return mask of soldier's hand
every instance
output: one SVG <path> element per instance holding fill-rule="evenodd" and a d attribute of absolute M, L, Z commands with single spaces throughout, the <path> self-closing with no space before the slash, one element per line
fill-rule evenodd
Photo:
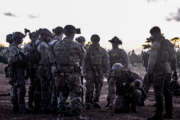
<path fill-rule="evenodd" d="M 14 86 L 14 83 L 11 79 L 9 82 L 10 85 Z"/>
<path fill-rule="evenodd" d="M 108 107 L 107 108 L 106 106 L 107 110 L 112 110 L 113 108 L 113 104 L 110 103 Z"/>

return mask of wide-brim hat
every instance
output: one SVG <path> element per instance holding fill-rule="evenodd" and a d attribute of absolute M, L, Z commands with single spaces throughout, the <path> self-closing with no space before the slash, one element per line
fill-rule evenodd
<path fill-rule="evenodd" d="M 122 42 L 119 38 L 115 36 L 116 37 L 114 37 L 110 40 L 109 41 L 109 42 L 118 44 L 122 44 Z"/>

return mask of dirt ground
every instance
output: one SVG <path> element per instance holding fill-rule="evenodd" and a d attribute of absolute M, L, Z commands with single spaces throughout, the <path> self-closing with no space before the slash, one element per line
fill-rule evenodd
<path fill-rule="evenodd" d="M 138 107 L 137 109 L 137 113 L 135 114 L 116 114 L 111 111 L 106 110 L 104 107 L 106 103 L 107 87 L 107 85 L 105 81 L 103 88 L 101 98 L 101 103 L 100 101 L 102 108 L 99 110 L 92 110 L 83 112 L 82 116 L 86 117 L 89 120 L 146 120 L 147 117 L 152 115 L 154 108 L 153 106 L 154 102 L 153 92 L 152 89 L 148 95 L 148 99 L 145 102 L 145 107 Z M 20 115 L 16 115 L 11 112 L 12 106 L 10 102 L 10 97 L 8 96 L 4 97 L 0 96 L 0 120 L 56 120 L 56 116 L 55 115 L 47 114 L 36 114 Z M 4 74 L 3 69 L 5 65 L 0 64 L 0 95 L 9 93 L 10 87 L 8 84 L 8 80 L 5 78 Z M 172 120 L 180 120 L 180 97 L 174 97 L 174 119 Z M 131 69 L 136 72 L 142 76 L 144 75 L 144 70 L 141 65 L 140 67 L 139 65 L 136 67 L 132 67 Z M 68 117 L 64 119 L 67 120 L 71 120 L 72 118 Z M 27 101 L 27 96 L 26 99 Z"/>

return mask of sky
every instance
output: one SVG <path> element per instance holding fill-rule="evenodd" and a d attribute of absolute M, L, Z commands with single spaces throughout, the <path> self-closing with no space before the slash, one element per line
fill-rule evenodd
<path fill-rule="evenodd" d="M 5 45 L 5 39 L 7 34 L 17 31 L 23 32 L 24 28 L 27 28 L 33 31 L 39 28 L 47 28 L 51 30 L 57 26 L 64 26 L 68 24 L 72 24 L 78 28 L 81 28 L 82 35 L 85 36 L 86 40 L 90 42 L 90 36 L 93 34 L 99 34 L 101 38 L 100 44 L 105 48 L 110 49 L 112 45 L 107 41 L 117 35 L 123 42 L 123 48 L 129 51 L 130 50 L 135 49 L 139 50 L 146 39 L 146 38 L 150 36 L 149 31 L 151 27 L 155 26 L 159 26 L 164 34 L 166 38 L 170 39 L 174 37 L 180 37 L 180 22 L 173 20 L 167 21 L 167 18 L 176 13 L 180 5 L 180 0 L 0 0 L 0 43 Z M 11 13 L 11 15 L 7 15 L 7 13 Z M 26 42 L 28 39 L 26 37 Z M 6 15 L 3 14 L 6 13 Z"/>

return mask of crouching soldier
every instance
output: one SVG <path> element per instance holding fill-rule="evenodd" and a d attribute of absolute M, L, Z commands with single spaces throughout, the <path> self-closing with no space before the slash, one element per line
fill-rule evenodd
<path fill-rule="evenodd" d="M 112 108 L 114 103 L 114 99 L 116 98 L 115 104 L 114 107 L 116 113 L 120 113 L 125 112 L 125 113 L 132 112 L 136 112 L 136 106 L 138 102 L 139 99 L 137 99 L 142 97 L 142 93 L 138 88 L 140 87 L 139 82 L 141 81 L 137 80 L 136 81 L 136 76 L 132 72 L 127 70 L 121 63 L 116 63 L 112 66 L 111 75 L 110 73 L 110 78 L 108 81 L 109 86 L 108 91 L 108 96 L 107 101 L 108 99 L 108 104 L 106 107 Z"/>
<path fill-rule="evenodd" d="M 11 101 L 13 105 L 13 110 L 14 112 L 24 114 L 26 112 L 25 105 L 25 99 L 24 101 L 25 93 L 25 65 L 25 59 L 24 54 L 23 54 L 19 45 L 23 42 L 24 34 L 23 34 L 19 32 L 16 32 L 12 34 L 12 41 L 10 43 L 10 47 L 8 49 L 8 66 L 7 70 L 9 74 L 9 83 L 12 87 L 10 93 Z"/>

